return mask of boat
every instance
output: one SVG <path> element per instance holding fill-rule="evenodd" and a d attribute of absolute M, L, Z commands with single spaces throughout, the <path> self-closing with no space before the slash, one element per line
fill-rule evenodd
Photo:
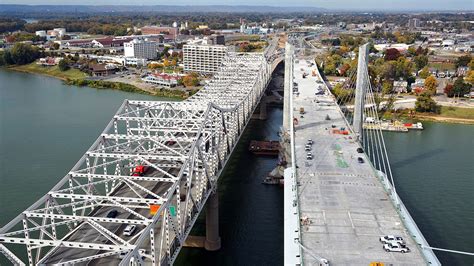
<path fill-rule="evenodd" d="M 248 150 L 253 153 L 257 155 L 261 155 L 278 156 L 280 149 L 280 142 L 278 141 L 260 141 L 252 140 L 250 143 Z"/>
<path fill-rule="evenodd" d="M 421 122 L 416 122 L 418 123 L 405 123 L 404 125 L 407 129 L 418 130 L 423 130 L 423 126 Z"/>

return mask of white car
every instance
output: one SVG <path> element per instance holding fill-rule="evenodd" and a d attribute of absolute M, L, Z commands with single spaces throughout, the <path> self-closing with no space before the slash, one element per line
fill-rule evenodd
<path fill-rule="evenodd" d="M 308 160 L 312 160 L 313 158 L 313 156 L 311 152 L 308 152 L 307 155 L 306 159 Z"/>
<path fill-rule="evenodd" d="M 313 143 L 312 139 L 308 139 L 307 142 L 307 144 L 312 145 Z"/>
<path fill-rule="evenodd" d="M 405 243 L 402 237 L 390 235 L 385 235 L 387 236 L 380 237 L 379 241 L 385 244 L 392 243 L 394 243 L 405 244 Z"/>
<path fill-rule="evenodd" d="M 403 245 L 396 243 L 389 243 L 384 245 L 383 247 L 385 251 L 390 252 L 398 252 L 405 253 L 410 251 L 410 249 L 404 245 Z"/>
<path fill-rule="evenodd" d="M 124 230 L 123 234 L 126 236 L 131 236 L 134 232 L 136 228 L 136 225 L 127 225 L 125 229 Z"/>
<path fill-rule="evenodd" d="M 305 146 L 305 151 L 311 151 L 312 147 L 311 145 L 307 144 Z"/>

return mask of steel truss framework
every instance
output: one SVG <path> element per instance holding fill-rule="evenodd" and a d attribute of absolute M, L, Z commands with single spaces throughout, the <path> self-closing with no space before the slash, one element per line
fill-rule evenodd
<path fill-rule="evenodd" d="M 77 263 L 134 265 L 142 263 L 157 265 L 172 264 L 209 196 L 216 188 L 218 177 L 265 90 L 271 75 L 271 65 L 262 54 L 229 53 L 220 70 L 202 90 L 184 102 L 134 101 L 125 101 L 99 137 L 66 176 L 44 196 L 0 230 L 0 250 L 13 264 L 73 264 Z M 148 166 L 150 170 L 143 176 L 132 176 L 133 170 L 138 165 Z M 136 234 L 126 237 L 121 233 L 126 225 L 136 225 Z M 155 215 L 150 215 L 150 206 L 159 208 Z M 109 215 L 111 210 L 117 210 L 117 216 Z"/>

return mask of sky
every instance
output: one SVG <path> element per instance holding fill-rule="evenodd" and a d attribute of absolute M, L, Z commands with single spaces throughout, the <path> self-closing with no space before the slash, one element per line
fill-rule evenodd
<path fill-rule="evenodd" d="M 474 0 L 175 0 L 171 1 L 155 0 L 66 0 L 0 0 L 0 4 L 57 5 L 258 5 L 281 6 L 305 6 L 318 7 L 332 9 L 355 9 L 398 10 L 463 10 L 470 11 L 474 10 Z"/>

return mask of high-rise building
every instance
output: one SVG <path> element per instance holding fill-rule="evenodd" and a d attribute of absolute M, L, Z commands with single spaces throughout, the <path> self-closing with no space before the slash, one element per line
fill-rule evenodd
<path fill-rule="evenodd" d="M 146 59 L 153 59 L 157 57 L 157 53 L 158 43 L 149 41 L 135 39 L 127 43 L 124 43 L 124 53 L 125 57 L 143 58 Z"/>
<path fill-rule="evenodd" d="M 199 45 L 189 44 L 183 46 L 183 56 L 184 70 L 188 72 L 196 72 L 206 74 L 211 74 L 217 72 L 217 71 L 228 51 L 228 47 L 221 45 Z"/>
<path fill-rule="evenodd" d="M 416 18 L 411 18 L 410 20 L 409 18 L 408 24 L 408 28 L 412 28 L 411 29 L 420 27 L 421 25 L 420 20 Z"/>

